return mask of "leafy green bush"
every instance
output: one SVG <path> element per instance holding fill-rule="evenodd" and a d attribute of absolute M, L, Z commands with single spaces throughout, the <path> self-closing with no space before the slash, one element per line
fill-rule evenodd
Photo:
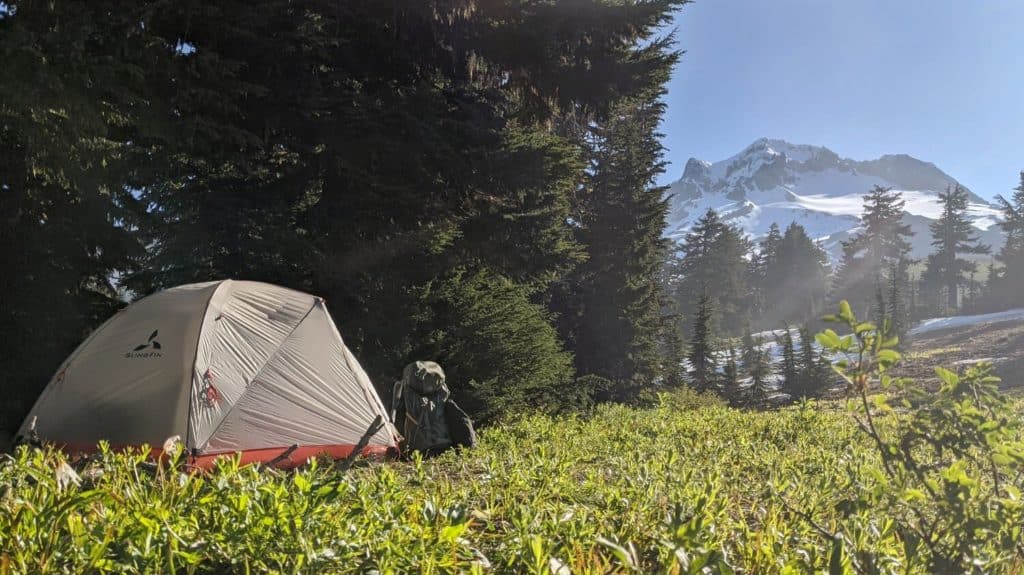
<path fill-rule="evenodd" d="M 999 379 L 991 375 L 991 365 L 977 364 L 958 374 L 939 367 L 935 370 L 942 383 L 937 390 L 926 389 L 905 378 L 892 378 L 890 370 L 900 359 L 897 338 L 888 336 L 888 326 L 858 321 L 845 301 L 836 315 L 825 319 L 845 325 L 852 332 L 844 337 L 829 329 L 816 337 L 825 350 L 839 356 L 834 368 L 853 391 L 855 420 L 878 454 L 878 461 L 852 460 L 840 489 L 849 495 L 841 501 L 842 520 L 835 531 L 818 528 L 836 542 L 830 572 L 925 571 L 933 573 L 985 573 L 997 568 L 1021 569 L 1024 556 L 1024 506 L 1021 501 L 1021 477 L 1024 472 L 1024 445 L 1019 438 L 1019 420 L 1009 400 L 998 391 Z M 890 537 L 895 545 L 884 545 Z"/>

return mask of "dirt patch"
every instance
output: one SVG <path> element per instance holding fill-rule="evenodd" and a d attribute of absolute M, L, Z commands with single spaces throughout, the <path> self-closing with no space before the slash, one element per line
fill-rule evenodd
<path fill-rule="evenodd" d="M 922 382 L 936 383 L 937 379 L 934 373 L 934 366 L 940 366 L 955 370 L 962 369 L 973 363 L 988 361 L 994 364 L 996 374 L 1003 379 L 1003 388 L 1024 387 L 1024 322 L 1013 321 L 986 324 L 935 331 L 919 335 L 912 340 L 910 348 L 904 352 L 904 360 L 896 373 L 901 376 L 910 376 Z"/>

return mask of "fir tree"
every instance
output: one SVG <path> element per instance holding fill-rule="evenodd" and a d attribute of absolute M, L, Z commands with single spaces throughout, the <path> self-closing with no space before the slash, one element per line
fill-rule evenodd
<path fill-rule="evenodd" d="M 4 347 L 0 357 L 4 401 L 0 405 L 0 433 L 15 430 L 61 362 L 85 336 L 124 303 L 114 277 L 140 259 L 145 250 L 134 231 L 147 222 L 146 209 L 133 194 L 165 135 L 159 125 L 161 97 L 146 80 L 143 72 L 157 65 L 164 40 L 141 26 L 149 7 L 98 0 L 87 2 L 9 2 L 7 15 L 0 19 L 0 212 L 4 221 L 0 228 L 0 336 Z"/>
<path fill-rule="evenodd" d="M 770 226 L 767 235 L 761 243 L 761 247 L 765 260 L 766 267 L 771 268 L 776 262 L 782 248 L 783 238 L 779 225 L 774 221 Z"/>
<path fill-rule="evenodd" d="M 788 325 L 785 325 L 781 334 L 776 339 L 777 343 L 781 348 L 781 361 L 778 366 L 778 373 L 782 379 L 782 389 L 792 397 L 799 397 L 801 390 L 800 374 L 796 352 L 791 329 Z"/>
<path fill-rule="evenodd" d="M 657 370 L 651 342 L 660 325 L 658 299 L 648 271 L 657 259 L 659 192 L 643 179 L 643 170 L 657 170 L 653 119 L 660 111 L 652 99 L 663 81 L 668 42 L 654 37 L 680 0 L 667 0 L 627 6 L 585 1 L 571 14 L 553 5 L 476 6 L 431 1 L 393 4 L 270 1 L 255 10 L 244 2 L 168 4 L 146 28 L 197 47 L 190 56 L 168 53 L 150 73 L 175 106 L 165 114 L 173 135 L 164 166 L 142 192 L 145 204 L 160 207 L 142 237 L 151 250 L 132 278 L 132 288 L 141 293 L 182 282 L 241 276 L 271 281 L 320 294 L 330 300 L 341 330 L 375 380 L 384 380 L 422 349 L 474 349 L 459 366 L 463 394 L 471 381 L 500 380 L 508 394 L 559 401 L 559 394 L 534 393 L 539 382 L 556 388 L 577 380 L 563 351 L 580 350 L 577 291 L 588 281 L 569 275 L 591 254 L 606 256 L 580 232 L 588 214 L 579 199 L 595 188 L 585 135 L 591 125 L 609 131 L 619 114 L 638 120 L 635 132 L 616 128 L 618 173 L 608 162 L 597 171 L 609 177 L 605 195 L 632 207 L 629 248 L 636 257 L 625 297 L 589 314 L 637 315 L 609 363 L 620 374 L 633 359 L 645 375 Z M 544 365 L 545 376 L 536 380 L 504 359 L 496 345 L 489 354 L 475 347 L 472 331 L 448 326 L 477 325 L 478 301 L 503 306 L 492 294 L 506 294 L 517 313 L 496 314 L 488 333 L 516 348 L 521 361 Z M 542 323 L 555 323 L 543 308 L 549 307 L 571 325 L 554 344 L 545 330 L 522 331 L 516 319 L 536 313 Z"/>
<path fill-rule="evenodd" d="M 993 307 L 1004 308 L 1024 305 L 1024 170 L 1020 175 L 1020 183 L 1009 200 L 999 195 L 996 199 L 1002 213 L 1002 220 L 999 224 L 1006 236 L 1006 242 L 995 258 L 1003 265 L 999 273 L 990 276 L 991 295 Z"/>
<path fill-rule="evenodd" d="M 833 282 L 833 299 L 839 300 L 844 299 L 862 313 L 871 307 L 871 294 L 884 289 L 893 262 L 903 266 L 897 270 L 902 274 L 911 262 L 908 256 L 911 247 L 907 239 L 913 235 L 909 225 L 902 223 L 904 203 L 899 193 L 877 185 L 870 193 L 864 196 L 864 209 L 861 217 L 862 231 L 842 244 L 842 258 Z"/>
<path fill-rule="evenodd" d="M 716 376 L 716 363 L 714 355 L 712 326 L 714 313 L 712 299 L 705 293 L 700 299 L 694 317 L 692 332 L 689 348 L 690 377 L 695 389 L 702 392 L 714 389 Z"/>
<path fill-rule="evenodd" d="M 669 295 L 675 290 L 670 272 L 670 262 L 675 255 L 667 253 L 659 274 L 659 283 L 661 287 L 662 298 L 661 307 L 661 329 L 659 335 L 659 347 L 661 382 L 668 387 L 681 387 L 686 382 L 686 355 L 683 326 L 684 320 L 678 306 L 678 302 Z"/>
<path fill-rule="evenodd" d="M 593 403 L 594 390 L 578 386 L 571 369 L 572 357 L 560 342 L 546 310 L 530 301 L 527 290 L 505 278 L 485 272 L 446 278 L 430 296 L 433 321 L 445 327 L 445 333 L 421 340 L 413 349 L 410 356 L 435 358 L 445 369 L 452 392 L 457 402 L 484 423 L 508 415 L 535 412 L 558 413 L 587 407 Z M 509 386 L 508 373 L 519 373 L 522 382 Z"/>
<path fill-rule="evenodd" d="M 751 403 L 758 405 L 766 404 L 770 391 L 768 379 L 771 375 L 771 359 L 769 353 L 763 349 L 763 341 L 759 338 L 750 337 L 748 348 L 745 344 L 744 358 L 744 370 L 750 379 L 749 396 Z"/>
<path fill-rule="evenodd" d="M 616 397 L 624 399 L 634 396 L 640 388 L 662 377 L 659 341 L 666 326 L 662 317 L 663 297 L 659 280 L 667 247 L 663 234 L 668 206 L 664 195 L 667 187 L 655 185 L 656 177 L 664 171 L 663 150 L 656 130 L 664 111 L 663 88 L 677 55 L 666 50 L 652 53 L 652 66 L 659 66 L 652 74 L 653 87 L 645 94 L 617 102 L 607 120 L 592 127 L 590 140 L 593 154 L 589 196 L 581 220 L 581 240 L 587 252 L 587 261 L 579 268 L 577 286 L 581 310 L 576 331 L 576 367 L 580 373 L 597 375 L 616 383 Z"/>
<path fill-rule="evenodd" d="M 691 315 L 705 293 L 709 295 L 715 308 L 717 327 L 725 334 L 736 333 L 744 322 L 749 305 L 747 284 L 749 267 L 746 257 L 750 246 L 740 230 L 723 222 L 715 211 L 709 209 L 698 221 L 686 237 L 680 249 L 681 256 L 674 272 L 678 276 L 676 297 L 686 315 Z"/>
<path fill-rule="evenodd" d="M 886 287 L 879 278 L 880 281 L 876 282 L 875 289 L 875 298 L 871 316 L 879 327 L 883 326 L 889 319 L 889 313 L 890 306 L 886 299 Z"/>
<path fill-rule="evenodd" d="M 683 0 L 619 3 L 586 0 L 567 10 L 558 3 L 473 5 L 435 1 L 387 3 L 269 0 L 256 7 L 243 1 L 145 3 L 138 6 L 99 0 L 92 2 L 18 2 L 0 24 L 0 211 L 7 219 L 0 238 L 6 280 L 0 280 L 0 330 L 17 345 L 0 363 L 16 380 L 4 408 L 22 413 L 71 347 L 125 299 L 186 282 L 235 277 L 270 281 L 326 296 L 346 339 L 375 380 L 382 381 L 421 351 L 466 350 L 454 363 L 456 392 L 472 394 L 470 380 L 496 391 L 480 403 L 505 401 L 546 409 L 578 404 L 571 353 L 579 330 L 554 333 L 549 306 L 564 318 L 580 308 L 556 306 L 561 288 L 585 285 L 569 274 L 602 248 L 581 232 L 599 188 L 629 209 L 628 252 L 602 261 L 631 263 L 610 289 L 625 288 L 606 313 L 629 317 L 614 368 L 633 361 L 642 375 L 658 371 L 651 341 L 660 328 L 659 299 L 651 272 L 659 258 L 661 193 L 651 182 L 659 167 L 657 96 L 674 55 L 660 31 Z M 617 135 L 599 165 L 586 144 L 592 128 Z M 18 424 L 22 414 L 4 414 L 0 425 Z"/>
<path fill-rule="evenodd" d="M 799 398 L 820 396 L 827 388 L 831 371 L 827 358 L 815 350 L 813 337 L 810 331 L 806 326 L 802 326 L 799 331 L 800 343 L 798 358 L 799 383 L 795 397 Z"/>
<path fill-rule="evenodd" d="M 920 291 L 920 286 L 919 279 L 914 277 L 913 275 L 908 275 L 908 315 L 909 313 L 911 323 L 915 322 L 921 317 L 921 313 L 918 295 Z"/>
<path fill-rule="evenodd" d="M 739 368 L 735 346 L 730 343 L 723 368 L 722 379 L 722 395 L 734 406 L 738 406 L 743 404 L 743 393 L 740 383 Z"/>
<path fill-rule="evenodd" d="M 958 185 L 940 193 L 939 197 L 942 208 L 942 216 L 930 225 L 935 252 L 928 257 L 926 270 L 924 275 L 937 286 L 944 288 L 944 299 L 936 311 L 941 312 L 956 312 L 959 308 L 959 298 L 960 288 L 967 285 L 965 274 L 975 273 L 977 264 L 958 256 L 962 254 L 984 254 L 990 251 L 988 246 L 980 244 L 973 226 L 966 217 L 968 202 L 967 192 Z"/>
<path fill-rule="evenodd" d="M 827 253 L 808 236 L 804 227 L 792 222 L 786 229 L 784 235 L 779 235 L 777 225 L 772 227 L 776 236 L 770 231 L 768 237 L 761 243 L 761 253 L 767 255 L 759 260 L 761 271 L 757 278 L 765 303 L 760 325 L 772 326 L 782 322 L 802 322 L 820 317 L 828 291 L 829 267 Z"/>
<path fill-rule="evenodd" d="M 885 300 L 885 318 L 889 323 L 890 334 L 899 338 L 901 347 L 905 347 L 909 342 L 907 341 L 910 324 L 910 317 L 907 309 L 905 287 L 909 282 L 906 272 L 906 266 L 900 262 L 891 264 L 888 276 L 888 288 Z"/>
<path fill-rule="evenodd" d="M 661 371 L 663 384 L 671 388 L 680 387 L 685 383 L 686 375 L 684 364 L 686 352 L 680 327 L 681 319 L 676 315 L 665 315 L 663 319 L 661 342 L 661 358 L 662 362 Z"/>
<path fill-rule="evenodd" d="M 741 342 L 741 355 L 740 360 L 745 371 L 749 371 L 748 367 L 754 364 L 756 348 L 754 338 L 749 325 L 745 325 Z"/>
<path fill-rule="evenodd" d="M 782 241 L 782 235 L 778 224 L 774 222 L 770 225 L 768 233 L 761 241 L 756 252 L 752 254 L 748 281 L 751 295 L 750 312 L 753 317 L 762 318 L 769 306 L 774 306 L 772 289 L 767 280 L 771 271 L 776 264 L 779 246 Z"/>

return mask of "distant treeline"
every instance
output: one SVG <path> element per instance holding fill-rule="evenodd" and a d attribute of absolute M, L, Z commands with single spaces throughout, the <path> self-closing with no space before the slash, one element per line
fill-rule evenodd
<path fill-rule="evenodd" d="M 1007 241 L 986 266 L 979 265 L 978 259 L 992 254 L 992 247 L 979 243 L 977 231 L 967 218 L 968 193 L 957 185 L 938 194 L 943 214 L 930 226 L 933 251 L 923 262 L 909 257 L 911 230 L 903 221 L 904 202 L 899 193 L 879 186 L 865 194 L 861 225 L 850 238 L 841 242 L 841 257 L 833 270 L 824 249 L 809 237 L 802 226 L 792 222 L 783 233 L 777 224 L 772 224 L 768 234 L 756 244 L 747 240 L 739 228 L 722 221 L 714 210 L 708 210 L 669 258 L 664 282 L 684 317 L 694 317 L 705 294 L 713 312 L 709 321 L 715 335 L 738 336 L 749 332 L 817 321 L 825 309 L 844 299 L 861 315 L 882 324 L 887 319 L 897 333 L 903 333 L 917 318 L 1024 306 L 1024 172 L 1012 198 L 996 197 L 1002 212 L 1001 225 Z"/>
<path fill-rule="evenodd" d="M 1006 242 L 986 269 L 981 270 L 974 256 L 991 254 L 991 247 L 980 243 L 967 215 L 968 194 L 957 185 L 939 194 L 942 215 L 930 226 L 933 251 L 923 263 L 910 258 L 910 226 L 903 223 L 904 202 L 898 192 L 878 186 L 865 195 L 861 225 L 852 237 L 841 242 L 842 256 L 834 271 L 823 248 L 810 239 L 802 226 L 792 222 L 783 233 L 775 223 L 759 244 L 750 243 L 739 228 L 722 221 L 714 210 L 709 210 L 696 224 L 676 251 L 669 256 L 663 281 L 678 314 L 693 321 L 678 323 L 680 340 L 689 340 L 689 378 L 698 389 L 717 391 L 735 403 L 763 403 L 770 391 L 766 381 L 773 371 L 781 381 L 781 390 L 791 397 L 814 395 L 828 387 L 828 371 L 809 342 L 809 326 L 816 326 L 825 308 L 845 299 L 860 317 L 866 318 L 906 343 L 910 324 L 921 317 L 997 310 L 1024 306 L 1024 171 L 1012 198 L 997 197 Z M 773 367 L 750 332 L 780 328 L 781 363 Z M 735 337 L 743 336 L 741 357 L 737 358 Z M 799 348 L 793 340 L 792 330 L 800 326 Z M 985 271 L 985 281 L 978 279 L 979 271 Z"/>

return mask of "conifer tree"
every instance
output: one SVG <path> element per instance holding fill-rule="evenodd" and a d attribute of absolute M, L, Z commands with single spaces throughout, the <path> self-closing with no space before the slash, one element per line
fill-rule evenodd
<path fill-rule="evenodd" d="M 747 287 L 749 264 L 746 258 L 749 251 L 749 244 L 740 230 L 723 222 L 715 211 L 709 209 L 698 221 L 687 235 L 680 249 L 681 256 L 674 271 L 678 278 L 676 295 L 685 315 L 691 315 L 698 306 L 700 299 L 707 293 L 715 309 L 716 327 L 724 334 L 736 333 L 743 324 L 749 304 Z"/>
<path fill-rule="evenodd" d="M 725 362 L 723 366 L 722 381 L 722 395 L 734 406 L 738 406 L 743 404 L 743 394 L 740 382 L 739 368 L 735 346 L 733 344 L 729 344 Z"/>
<path fill-rule="evenodd" d="M 1000 308 L 1014 307 L 1024 305 L 1024 170 L 1020 174 L 1020 183 L 1009 200 L 999 195 L 996 199 L 1002 213 L 1002 220 L 999 224 L 1006 236 L 1006 241 L 996 258 L 1002 266 L 998 274 L 990 275 L 991 296 L 994 306 Z"/>
<path fill-rule="evenodd" d="M 663 384 L 670 388 L 680 387 L 685 383 L 686 375 L 684 364 L 686 357 L 686 352 L 681 330 L 681 318 L 675 314 L 663 315 L 661 338 L 661 359 L 662 363 L 660 371 Z"/>
<path fill-rule="evenodd" d="M 763 341 L 759 338 L 749 336 L 749 347 L 745 343 L 744 360 L 744 370 L 751 380 L 749 391 L 750 402 L 756 405 L 763 405 L 767 400 L 770 392 L 769 381 L 771 374 L 771 359 L 769 353 L 763 349 Z"/>
<path fill-rule="evenodd" d="M 907 339 L 910 326 L 910 317 L 906 307 L 905 286 L 908 282 L 905 271 L 906 266 L 899 262 L 891 264 L 888 276 L 888 290 L 884 299 L 885 311 L 884 317 L 889 323 L 890 334 L 900 339 L 899 347 L 904 347 L 909 343 Z"/>
<path fill-rule="evenodd" d="M 664 111 L 663 88 L 677 55 L 664 48 L 659 52 L 652 52 L 652 87 L 640 96 L 621 100 L 615 104 L 607 120 L 591 127 L 591 163 L 590 192 L 582 213 L 580 238 L 588 257 L 576 273 L 580 313 L 576 330 L 576 368 L 579 373 L 597 375 L 616 383 L 616 397 L 625 400 L 663 376 L 659 345 L 664 329 L 675 330 L 662 317 L 664 298 L 659 280 L 667 248 L 663 233 L 668 208 L 664 186 L 657 186 L 654 181 L 664 170 L 663 152 L 657 128 Z"/>
<path fill-rule="evenodd" d="M 908 275 L 908 282 L 907 286 L 908 290 L 908 312 L 911 323 L 915 322 L 921 317 L 921 313 L 918 295 L 920 291 L 920 285 L 919 278 L 916 278 L 912 275 Z"/>
<path fill-rule="evenodd" d="M 781 348 L 781 360 L 778 366 L 778 373 L 782 379 L 782 389 L 792 397 L 798 397 L 800 392 L 800 375 L 797 357 L 791 329 L 788 325 L 785 325 L 782 332 L 776 339 L 777 343 Z"/>
<path fill-rule="evenodd" d="M 829 270 L 828 257 L 824 250 L 809 237 L 804 227 L 794 222 L 787 227 L 784 234 L 780 234 L 776 225 L 772 226 L 768 236 L 761 244 L 761 254 L 767 254 L 757 260 L 760 270 L 756 281 L 761 285 L 760 292 L 765 300 L 760 325 L 773 326 L 780 322 L 802 322 L 820 317 L 828 292 Z"/>
<path fill-rule="evenodd" d="M 714 310 L 711 297 L 705 293 L 701 296 L 694 316 L 692 332 L 689 348 L 690 377 L 694 388 L 698 391 L 704 392 L 712 390 L 715 386 L 716 372 L 716 363 L 714 355 L 712 326 Z"/>
<path fill-rule="evenodd" d="M 776 304 L 770 299 L 774 295 L 767 280 L 771 269 L 776 263 L 779 245 L 782 240 L 781 232 L 777 223 L 773 222 L 770 226 L 768 234 L 759 242 L 757 250 L 752 254 L 749 269 L 749 282 L 751 296 L 750 307 L 749 311 L 753 317 L 762 319 L 768 306 Z"/>
<path fill-rule="evenodd" d="M 166 133 L 159 128 L 160 97 L 146 81 L 142 72 L 156 65 L 165 40 L 140 27 L 149 7 L 97 0 L 88 2 L 8 2 L 0 24 L 0 218 L 0 331 L 3 400 L 0 404 L 0 433 L 16 429 L 58 366 L 89 332 L 123 305 L 122 294 L 113 278 L 141 258 L 145 250 L 133 231 L 147 221 L 145 206 L 132 194 Z"/>
<path fill-rule="evenodd" d="M 670 271 L 672 267 L 670 263 L 675 256 L 669 251 L 665 256 L 659 275 L 659 281 L 662 296 L 661 307 L 661 329 L 659 335 L 659 346 L 661 382 L 668 387 L 680 387 L 686 383 L 686 352 L 684 340 L 684 320 L 680 311 L 678 303 L 671 295 L 674 291 L 674 285 Z"/>
<path fill-rule="evenodd" d="M 871 294 L 883 291 L 887 283 L 887 277 L 893 263 L 900 264 L 897 270 L 903 275 L 911 262 L 908 256 L 911 247 L 907 239 L 913 235 L 909 225 L 902 223 L 905 202 L 899 193 L 880 186 L 876 186 L 871 192 L 864 196 L 864 208 L 861 218 L 863 231 L 842 243 L 842 258 L 833 282 L 833 300 L 846 299 L 855 309 L 860 309 L 862 314 L 871 307 Z M 875 311 L 879 311 L 876 296 Z M 876 320 L 883 314 L 875 313 Z"/>
<path fill-rule="evenodd" d="M 939 302 L 938 312 L 956 312 L 959 307 L 959 298 L 960 288 L 968 286 L 965 275 L 976 272 L 977 264 L 961 257 L 960 254 L 984 254 L 990 251 L 990 247 L 980 243 L 974 228 L 966 216 L 968 197 L 966 190 L 957 185 L 948 188 L 938 196 L 943 211 L 939 219 L 929 225 L 935 252 L 928 256 L 926 270 L 923 275 L 927 277 L 928 283 L 944 288 L 944 301 Z"/>
<path fill-rule="evenodd" d="M 766 267 L 770 268 L 775 263 L 781 249 L 782 249 L 783 237 L 778 223 L 774 222 L 770 225 L 767 235 L 761 243 L 761 248 L 765 258 Z"/>
<path fill-rule="evenodd" d="M 269 1 L 256 8 L 236 0 L 220 3 L 167 3 L 145 28 L 196 47 L 188 56 L 169 53 L 149 70 L 150 80 L 173 101 L 165 117 L 172 131 L 165 164 L 142 191 L 144 204 L 159 207 L 142 238 L 151 251 L 130 279 L 138 293 L 185 282 L 239 276 L 275 282 L 320 294 L 331 300 L 340 329 L 374 379 L 383 381 L 422 349 L 474 349 L 459 366 L 453 392 L 475 394 L 469 381 L 500 380 L 511 397 L 542 382 L 557 387 L 576 380 L 564 351 L 578 349 L 579 324 L 561 331 L 559 343 L 545 330 L 521 330 L 517 317 L 553 324 L 549 309 L 571 322 L 582 309 L 575 300 L 561 307 L 556 294 L 585 284 L 568 275 L 587 258 L 580 228 L 590 175 L 611 173 L 609 164 L 595 171 L 582 136 L 590 125 L 608 129 L 619 114 L 632 115 L 641 128 L 617 139 L 637 155 L 613 154 L 637 180 L 609 193 L 634 204 L 630 245 L 638 268 L 630 268 L 629 301 L 612 303 L 608 315 L 638 314 L 636 338 L 625 329 L 626 346 L 617 349 L 616 370 L 633 354 L 642 371 L 652 369 L 651 334 L 659 329 L 658 295 L 645 283 L 657 246 L 659 192 L 643 181 L 643 170 L 657 168 L 654 132 L 658 107 L 651 104 L 673 53 L 654 36 L 682 0 L 662 0 L 626 6 L 588 0 L 571 13 L 552 4 L 466 6 L 433 0 L 390 4 Z M 487 352 L 475 347 L 471 330 L 447 327 L 477 324 L 481 301 L 497 305 L 494 294 L 508 295 L 507 313 L 495 313 Z M 506 356 L 543 367 L 544 377 L 534 380 Z M 555 402 L 569 395 L 529 393 Z"/>
<path fill-rule="evenodd" d="M 986 268 L 986 278 L 981 284 L 979 300 L 982 306 L 990 306 L 994 304 L 994 288 L 998 281 L 999 270 L 996 265 L 995 261 L 991 261 Z M 997 253 L 996 258 L 999 258 Z"/>
<path fill-rule="evenodd" d="M 572 393 L 539 393 L 537 385 L 560 389 L 576 381 L 569 352 L 577 332 L 552 333 L 549 305 L 592 246 L 579 233 L 591 204 L 580 200 L 601 186 L 629 208 L 628 249 L 605 263 L 630 262 L 619 281 L 626 296 L 603 313 L 628 316 L 619 363 L 635 361 L 641 374 L 657 371 L 651 340 L 660 327 L 658 288 L 650 286 L 660 239 L 661 192 L 651 182 L 659 166 L 658 95 L 675 54 L 660 33 L 682 0 L 619 3 L 586 0 L 567 10 L 560 3 L 342 2 L 309 1 L 120 3 L 98 0 L 87 2 L 10 2 L 0 22 L 0 212 L 8 219 L 0 231 L 0 255 L 7 279 L 0 279 L 0 333 L 17 344 L 0 364 L 15 381 L 0 414 L 0 427 L 19 423 L 24 410 L 72 347 L 125 300 L 181 283 L 238 277 L 274 282 L 326 296 L 347 342 L 380 382 L 422 350 L 464 349 L 452 387 L 471 394 L 469 382 L 499 381 L 507 396 L 560 401 Z M 594 164 L 585 141 L 590 127 L 618 134 L 609 160 Z"/>
<path fill-rule="evenodd" d="M 748 371 L 749 366 L 753 365 L 755 352 L 755 343 L 753 335 L 748 324 L 745 324 L 741 341 L 741 353 L 740 360 L 743 367 L 744 371 Z"/>
<path fill-rule="evenodd" d="M 799 331 L 800 343 L 798 358 L 799 384 L 795 397 L 799 398 L 808 397 L 815 397 L 821 394 L 827 387 L 831 370 L 827 359 L 814 349 L 814 339 L 810 331 L 806 326 L 802 326 Z"/>
<path fill-rule="evenodd" d="M 873 317 L 876 324 L 880 327 L 886 323 L 889 319 L 889 304 L 886 299 L 886 285 L 882 284 L 881 277 L 875 285 L 875 297 L 871 317 Z"/>

